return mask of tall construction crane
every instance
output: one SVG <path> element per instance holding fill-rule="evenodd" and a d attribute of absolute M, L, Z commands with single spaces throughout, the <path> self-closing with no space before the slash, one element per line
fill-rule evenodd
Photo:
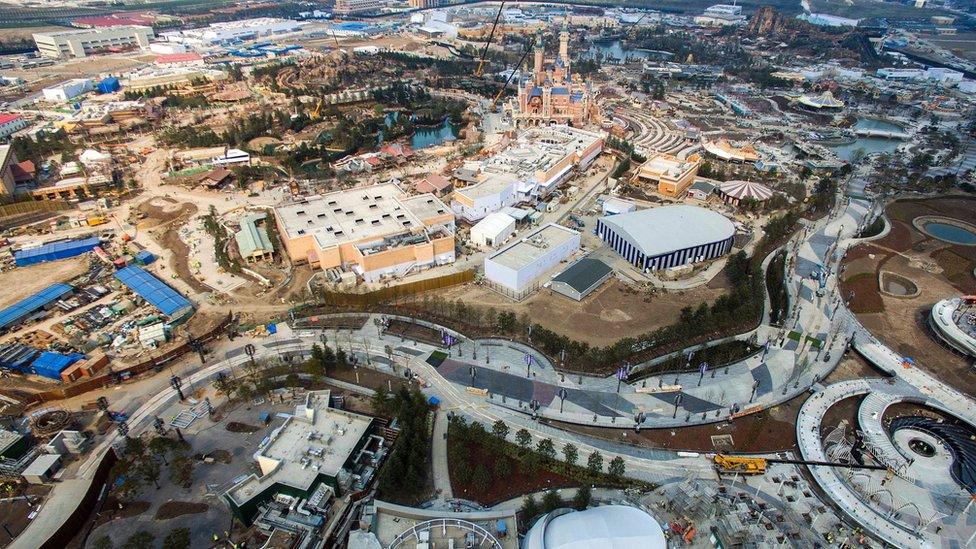
<path fill-rule="evenodd" d="M 483 49 L 479 63 L 475 71 L 475 77 L 481 77 L 483 73 L 483 70 L 489 48 L 492 41 L 504 6 L 504 0 L 500 5 L 493 24 L 487 41 Z"/>
<path fill-rule="evenodd" d="M 513 69 L 499 91 L 494 98 L 490 108 L 493 112 L 506 89 L 508 85 L 515 74 L 522 66 L 529 52 L 533 48 L 528 47 L 523 54 L 518 63 Z"/>

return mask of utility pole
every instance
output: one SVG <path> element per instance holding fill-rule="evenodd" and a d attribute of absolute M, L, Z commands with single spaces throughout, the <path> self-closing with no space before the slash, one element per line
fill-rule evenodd
<path fill-rule="evenodd" d="M 182 391 L 182 382 L 179 376 L 174 374 L 170 379 L 170 383 L 173 389 L 177 391 L 179 398 L 181 402 L 185 400 L 185 396 Z"/>

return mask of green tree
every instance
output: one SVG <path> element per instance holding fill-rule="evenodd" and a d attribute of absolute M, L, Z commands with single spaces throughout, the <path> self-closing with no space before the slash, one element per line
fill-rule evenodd
<path fill-rule="evenodd" d="M 534 494 L 531 494 L 525 498 L 522 505 L 519 510 L 525 522 L 527 523 L 533 518 L 540 514 L 541 511 L 538 503 L 535 498 Z"/>
<path fill-rule="evenodd" d="M 475 488 L 483 493 L 491 485 L 492 479 L 490 471 L 483 465 L 479 464 L 474 470 L 472 474 L 472 483 Z"/>
<path fill-rule="evenodd" d="M 562 451 L 564 458 L 565 462 L 571 466 L 575 466 L 578 460 L 578 450 L 576 446 L 570 443 L 564 445 Z"/>
<path fill-rule="evenodd" d="M 602 472 L 603 466 L 603 456 L 597 451 L 593 451 L 589 456 L 587 462 L 587 467 L 590 472 L 596 474 Z"/>
<path fill-rule="evenodd" d="M 122 549 L 152 549 L 154 544 L 155 536 L 147 531 L 140 530 L 130 536 L 122 545 Z"/>
<path fill-rule="evenodd" d="M 95 539 L 91 544 L 91 549 L 113 549 L 114 545 L 111 539 L 107 534 Z"/>
<path fill-rule="evenodd" d="M 626 468 L 624 460 L 619 456 L 617 456 L 611 460 L 608 467 L 608 473 L 610 477 L 616 480 L 620 480 L 624 476 Z"/>
<path fill-rule="evenodd" d="M 322 347 L 314 343 L 311 349 L 309 363 L 315 373 L 319 375 L 327 375 L 327 369 L 325 353 Z"/>
<path fill-rule="evenodd" d="M 547 460 L 551 460 L 555 459 L 556 455 L 556 451 L 552 440 L 548 438 L 539 441 L 537 446 L 537 450 L 540 455 Z"/>
<path fill-rule="evenodd" d="M 508 457 L 506 456 L 500 456 L 495 462 L 493 468 L 494 477 L 497 479 L 504 479 L 510 476 L 512 472 L 512 467 Z"/>
<path fill-rule="evenodd" d="M 135 458 L 139 457 L 145 454 L 146 450 L 146 444 L 141 438 L 135 437 L 126 439 L 125 450 L 126 454 Z"/>
<path fill-rule="evenodd" d="M 572 501 L 572 507 L 579 511 L 585 510 L 589 506 L 591 499 L 591 490 L 589 485 L 585 484 L 577 489 Z"/>
<path fill-rule="evenodd" d="M 548 513 L 565 506 L 565 504 L 556 490 L 549 490 L 544 494 L 541 505 L 543 513 Z"/>
<path fill-rule="evenodd" d="M 376 388 L 371 398 L 371 403 L 374 413 L 383 416 L 390 416 L 393 412 L 392 408 L 393 400 L 390 394 L 383 385 Z"/>
<path fill-rule="evenodd" d="M 170 464 L 170 480 L 173 484 L 184 488 L 188 488 L 192 485 L 193 471 L 193 461 L 186 453 L 180 452 L 174 456 Z"/>
<path fill-rule="evenodd" d="M 135 471 L 141 478 L 147 482 L 152 482 L 158 490 L 160 486 L 158 482 L 161 472 L 160 462 L 153 456 L 146 456 L 135 463 L 134 467 Z"/>
<path fill-rule="evenodd" d="M 492 433 L 499 442 L 503 442 L 507 439 L 510 429 L 507 423 L 499 419 L 492 426 Z"/>
<path fill-rule="evenodd" d="M 521 428 L 516 434 L 516 442 L 523 450 L 528 449 L 531 443 L 532 436 L 525 428 Z"/>
<path fill-rule="evenodd" d="M 169 532 L 163 540 L 162 545 L 162 549 L 188 549 L 190 546 L 190 530 L 187 528 L 178 528 Z"/>

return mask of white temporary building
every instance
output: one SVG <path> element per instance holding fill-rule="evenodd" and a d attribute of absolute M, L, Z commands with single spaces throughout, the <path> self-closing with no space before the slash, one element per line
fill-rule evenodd
<path fill-rule="evenodd" d="M 494 212 L 485 217 L 471 228 L 470 234 L 470 238 L 473 243 L 479 246 L 492 247 L 498 246 L 506 241 L 516 232 L 515 227 L 515 219 L 507 214 L 502 212 Z"/>
<path fill-rule="evenodd" d="M 564 509 L 554 511 L 537 520 L 526 536 L 522 548 L 527 549 L 590 549 L 621 548 L 664 549 L 668 546 L 662 528 L 654 518 L 641 509 L 624 505 L 606 505 L 578 512 Z"/>

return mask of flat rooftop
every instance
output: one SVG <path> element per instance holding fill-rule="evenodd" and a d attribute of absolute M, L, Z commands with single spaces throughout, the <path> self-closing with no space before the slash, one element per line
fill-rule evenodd
<path fill-rule="evenodd" d="M 532 181 L 538 172 L 548 172 L 567 157 L 587 149 L 602 138 L 600 134 L 564 126 L 552 126 L 525 130 L 499 152 L 480 163 L 480 172 L 484 181 L 456 191 L 473 199 L 494 194 L 514 181 Z"/>
<path fill-rule="evenodd" d="M 367 431 L 372 421 L 370 417 L 329 407 L 330 390 L 308 392 L 304 404 L 297 406 L 294 416 L 287 419 L 284 424 L 273 432 L 254 455 L 262 471 L 262 477 L 253 475 L 227 493 L 236 503 L 241 504 L 256 496 L 269 486 L 276 483 L 286 485 L 302 490 L 309 490 L 319 475 L 336 476 Z"/>
<path fill-rule="evenodd" d="M 660 176 L 665 175 L 673 178 L 677 178 L 694 168 L 694 163 L 670 155 L 658 153 L 650 157 L 640 168 L 640 172 L 646 172 Z"/>
<path fill-rule="evenodd" d="M 445 529 L 439 524 L 426 530 L 430 533 L 431 547 L 449 547 L 449 540 L 454 539 L 454 547 L 460 548 L 465 547 L 465 535 L 469 530 L 451 524 L 451 519 L 470 523 L 482 528 L 494 537 L 504 549 L 518 549 L 517 522 L 514 510 L 506 511 L 451 512 L 412 508 L 376 500 L 374 504 L 376 509 L 373 532 L 383 547 L 390 547 L 397 536 L 419 524 L 435 519 L 449 519 Z M 406 548 L 417 546 L 416 538 L 412 538 L 399 547 Z M 500 524 L 506 535 L 499 534 Z M 490 547 L 490 543 L 483 543 L 482 547 Z"/>
<path fill-rule="evenodd" d="M 347 242 L 377 239 L 396 233 L 415 232 L 425 227 L 424 220 L 439 215 L 450 214 L 451 210 L 433 194 L 426 194 L 410 197 L 394 182 L 362 187 L 309 197 L 303 200 L 282 205 L 275 208 L 276 215 L 288 237 L 292 239 L 312 234 L 320 248 L 330 248 Z"/>
<path fill-rule="evenodd" d="M 99 27 L 87 29 L 83 29 L 56 31 L 38 32 L 33 34 L 33 36 L 40 36 L 54 38 L 70 37 L 80 35 L 88 35 L 104 33 L 109 33 L 126 30 L 151 30 L 153 27 L 142 25 L 119 25 L 108 27 Z"/>
<path fill-rule="evenodd" d="M 576 231 L 556 224 L 549 223 L 528 234 L 518 241 L 511 244 L 489 256 L 488 259 L 514 270 L 520 270 L 546 254 L 549 249 L 559 246 L 580 234 Z"/>

